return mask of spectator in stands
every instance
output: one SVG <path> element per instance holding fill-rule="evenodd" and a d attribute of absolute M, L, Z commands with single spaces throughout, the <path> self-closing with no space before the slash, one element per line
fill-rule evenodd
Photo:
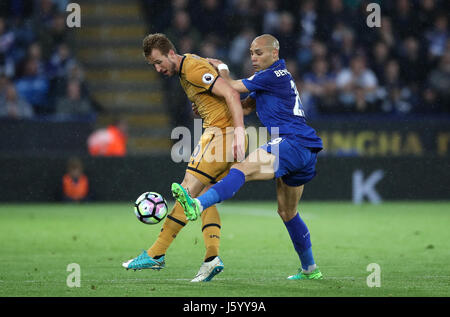
<path fill-rule="evenodd" d="M 48 60 L 51 56 L 58 45 L 65 43 L 70 49 L 72 52 L 74 48 L 74 38 L 71 28 L 67 28 L 66 23 L 66 16 L 62 13 L 58 13 L 53 16 L 48 25 L 41 27 L 37 29 L 37 38 L 40 43 L 42 47 L 43 55 L 44 59 Z"/>
<path fill-rule="evenodd" d="M 126 121 L 122 119 L 117 120 L 106 128 L 99 129 L 95 131 L 89 136 L 87 141 L 88 149 L 89 153 L 93 156 L 111 156 L 122 157 L 126 155 L 127 151 L 127 130 L 128 126 Z"/>
<path fill-rule="evenodd" d="M 356 104 L 356 93 L 360 97 L 362 94 L 367 102 L 371 104 L 376 103 L 376 97 L 375 93 L 378 83 L 376 76 L 371 70 L 366 67 L 366 61 L 364 56 L 360 55 L 356 55 L 351 59 L 349 68 L 344 68 L 338 75 L 337 73 L 336 83 L 338 91 L 338 100 L 343 108 L 342 111 L 354 111 Z"/>
<path fill-rule="evenodd" d="M 84 98 L 88 99 L 96 113 L 104 111 L 103 106 L 96 101 L 96 100 L 92 95 L 89 87 L 84 75 L 84 70 L 80 64 L 76 60 L 73 64 L 71 61 L 67 67 L 68 74 L 61 80 L 57 80 L 57 87 L 61 87 L 60 91 L 65 91 L 66 83 L 71 80 L 76 80 L 80 83 L 81 87 L 81 93 Z"/>
<path fill-rule="evenodd" d="M 160 30 L 165 30 L 170 26 L 170 22 L 172 17 L 172 8 L 175 1 L 148 0 L 141 0 L 141 5 L 145 20 L 147 21 L 148 33 L 154 33 L 162 31 Z"/>
<path fill-rule="evenodd" d="M 179 39 L 178 40 L 178 49 L 180 53 L 181 54 L 196 52 L 197 50 L 198 49 L 194 48 L 194 42 L 189 36 L 185 36 Z"/>
<path fill-rule="evenodd" d="M 7 86 L 10 82 L 9 78 L 3 73 L 0 72 L 0 104 L 6 102 L 4 101 L 5 99 Z"/>
<path fill-rule="evenodd" d="M 16 39 L 14 32 L 7 30 L 6 22 L 4 18 L 0 16 L 0 73 L 6 74 L 9 77 L 13 77 L 15 73 L 15 67 L 13 57 L 13 50 Z"/>
<path fill-rule="evenodd" d="M 312 60 L 313 60 L 321 58 L 326 58 L 328 53 L 328 49 L 326 44 L 325 43 L 318 40 L 313 40 L 311 44 L 311 56 Z"/>
<path fill-rule="evenodd" d="M 300 92 L 302 95 L 302 100 L 305 108 L 310 110 L 314 113 L 313 109 L 322 113 L 331 113 L 336 111 L 335 106 L 335 96 L 336 92 L 335 75 L 329 72 L 329 65 L 324 57 L 316 59 L 313 63 L 312 72 L 306 73 L 303 78 L 302 90 Z"/>
<path fill-rule="evenodd" d="M 5 118 L 17 120 L 26 119 L 32 118 L 34 114 L 32 106 L 17 94 L 16 89 L 13 83 L 7 82 L 3 99 L 0 95 L 0 118 Z"/>
<path fill-rule="evenodd" d="M 224 38 L 226 35 L 226 26 L 225 19 L 223 2 L 218 0 L 201 0 L 198 9 L 197 13 L 199 18 L 193 20 L 193 23 L 196 27 L 202 34 L 206 33 L 211 34 L 219 38 Z"/>
<path fill-rule="evenodd" d="M 438 101 L 441 105 L 443 111 L 450 112 L 450 50 L 447 50 L 440 60 L 438 67 L 431 72 L 428 78 L 428 85 L 430 89 L 434 91 L 437 97 Z"/>
<path fill-rule="evenodd" d="M 373 21 L 373 17 L 369 17 L 373 11 L 367 10 L 369 3 L 377 3 L 382 5 L 380 5 L 381 11 L 381 15 L 386 15 L 386 12 L 384 10 L 385 6 L 380 3 L 380 1 L 366 0 L 359 0 L 357 1 L 352 1 L 355 5 L 353 13 L 353 18 L 350 22 L 351 27 L 355 34 L 355 38 L 358 46 L 368 49 L 373 46 L 378 39 L 378 27 L 368 27 L 367 24 L 368 19 Z M 346 5 L 348 6 L 349 2 L 347 0 Z"/>
<path fill-rule="evenodd" d="M 261 7 L 265 6 L 267 2 L 270 2 L 270 0 L 261 1 L 245 0 L 238 1 L 229 1 L 228 6 L 225 10 L 226 28 L 227 31 L 224 40 L 232 42 L 231 41 L 235 35 L 241 32 L 244 28 L 249 27 L 254 28 L 259 26 L 262 22 L 260 21 L 265 18 L 262 16 Z M 272 1 L 276 6 L 276 1 Z M 276 13 L 276 12 L 272 12 L 268 14 Z M 266 33 L 271 33 L 271 31 Z"/>
<path fill-rule="evenodd" d="M 190 11 L 192 7 L 190 3 L 190 0 L 172 0 L 171 3 L 171 8 L 173 12 L 181 11 L 192 12 Z M 190 12 L 189 14 L 191 15 Z"/>
<path fill-rule="evenodd" d="M 392 21 L 390 17 L 383 15 L 382 14 L 381 21 L 381 27 L 377 28 L 377 40 L 382 41 L 390 48 L 388 49 L 394 49 L 394 48 L 396 44 L 396 38 L 394 32 L 393 33 Z"/>
<path fill-rule="evenodd" d="M 350 60 L 356 51 L 355 38 L 355 34 L 353 30 L 342 23 L 337 23 L 336 27 L 331 36 L 332 40 L 332 48 L 340 57 L 341 63 L 344 67 L 348 67 L 350 64 Z"/>
<path fill-rule="evenodd" d="M 0 100 L 5 100 L 3 99 L 1 99 L 2 97 L 5 98 L 4 97 L 6 93 L 6 88 L 9 81 L 8 77 L 4 74 L 0 73 L 0 95 Z"/>
<path fill-rule="evenodd" d="M 417 38 L 409 36 L 405 39 L 404 39 L 400 46 L 399 57 L 399 61 L 401 72 L 401 77 L 410 88 L 413 92 L 417 93 L 421 90 L 424 82 L 424 78 L 426 78 L 426 73 L 429 71 L 430 65 L 425 54 L 421 51 L 420 44 Z"/>
<path fill-rule="evenodd" d="M 66 97 L 67 85 L 68 81 L 70 81 L 69 75 L 70 71 L 76 64 L 76 60 L 72 56 L 70 50 L 67 45 L 63 43 L 57 46 L 49 61 L 47 62 L 46 67 L 46 73 L 50 83 L 50 92 L 49 96 L 51 104 L 56 104 L 60 98 Z M 85 94 L 84 90 L 85 88 L 85 84 L 83 81 L 82 86 L 82 91 L 83 97 Z M 76 80 L 82 82 L 81 78 Z"/>
<path fill-rule="evenodd" d="M 193 43 L 195 49 L 198 49 L 201 39 L 200 33 L 198 32 L 196 28 L 192 26 L 190 17 L 187 11 L 180 10 L 175 12 L 172 22 L 172 26 L 168 29 L 166 33 L 170 38 L 174 39 L 174 45 L 179 46 L 179 40 L 186 37 L 191 39 Z"/>
<path fill-rule="evenodd" d="M 197 51 L 200 55 L 210 56 L 213 52 L 228 59 L 244 74 L 251 76 L 253 72 L 247 60 L 241 58 L 246 55 L 247 33 L 250 29 L 254 32 L 272 33 L 279 38 L 283 55 L 286 61 L 296 58 L 299 68 L 299 76 L 302 80 L 314 73 L 313 61 L 325 59 L 330 73 L 339 74 L 336 78 L 339 94 L 339 101 L 347 98 L 352 101 L 345 107 L 331 107 L 323 111 L 373 111 L 378 103 L 374 101 L 373 85 L 368 88 L 366 84 L 384 80 L 385 75 L 397 73 L 396 69 L 400 69 L 399 85 L 390 85 L 391 89 L 386 92 L 387 101 L 395 103 L 399 100 L 410 102 L 413 111 L 417 105 L 416 97 L 423 94 L 427 96 L 426 100 L 433 104 L 435 99 L 440 101 L 441 95 L 436 92 L 435 81 L 432 85 L 425 79 L 429 78 L 433 69 L 437 70 L 440 57 L 449 49 L 445 47 L 448 36 L 448 18 L 445 14 L 448 10 L 448 0 L 434 0 L 412 1 L 405 0 L 385 1 L 336 0 L 318 1 L 309 0 L 295 1 L 268 0 L 264 1 L 245 0 L 237 1 L 203 0 L 199 1 L 177 0 L 166 2 L 151 0 L 140 0 L 151 8 L 157 8 L 151 22 L 152 26 L 161 25 L 153 31 L 167 32 L 171 19 L 167 16 L 173 17 L 173 25 L 178 24 L 178 18 L 175 12 L 184 12 L 189 15 L 193 25 L 184 28 L 187 35 L 196 26 L 200 34 L 198 42 L 202 47 L 193 45 L 193 41 L 186 35 L 179 37 L 181 53 Z M 348 92 L 341 85 L 351 73 L 354 54 L 368 54 L 370 64 Z M 381 4 L 381 27 L 371 28 L 366 27 L 367 5 L 370 1 Z M 211 41 L 209 35 L 210 29 L 221 42 Z M 411 92 L 411 98 L 406 98 L 405 91 Z M 167 84 L 168 95 L 172 88 Z"/>
<path fill-rule="evenodd" d="M 200 44 L 199 51 L 199 55 L 206 58 L 211 58 L 215 56 L 220 56 L 216 42 L 213 38 L 209 37 L 211 38 L 206 39 Z"/>
<path fill-rule="evenodd" d="M 67 0 L 52 0 L 56 7 L 57 11 L 61 12 L 65 12 L 68 5 L 71 1 Z"/>
<path fill-rule="evenodd" d="M 428 114 L 438 113 L 442 111 L 450 112 L 450 107 L 446 107 L 442 105 L 441 100 L 439 100 L 436 91 L 426 85 L 425 85 L 422 91 L 422 94 L 419 105 L 415 108 L 417 113 Z"/>
<path fill-rule="evenodd" d="M 251 42 L 256 36 L 254 29 L 250 27 L 245 27 L 232 41 L 230 45 L 229 55 L 228 56 L 230 61 L 233 66 L 232 69 L 239 69 L 242 64 L 248 59 L 249 49 Z M 242 78 L 242 73 L 236 75 L 237 77 Z"/>
<path fill-rule="evenodd" d="M 400 77 L 399 64 L 395 59 L 392 59 L 387 62 L 383 76 L 380 79 L 380 85 L 378 89 L 377 94 L 382 103 L 381 104 L 381 109 L 384 113 L 397 114 L 407 114 L 413 111 L 414 103 L 414 97 L 411 91 L 402 81 Z"/>
<path fill-rule="evenodd" d="M 242 71 L 243 75 L 242 78 L 247 78 L 251 76 L 255 73 L 255 71 L 252 64 L 251 59 L 247 59 L 242 66 Z"/>
<path fill-rule="evenodd" d="M 4 1 L 0 2 L 0 14 L 1 18 L 2 16 L 6 16 L 10 13 L 9 6 L 9 2 L 7 1 Z"/>
<path fill-rule="evenodd" d="M 14 33 L 8 30 L 7 27 L 5 19 L 2 17 L 0 17 L 0 53 L 4 53 L 7 57 L 14 45 L 15 40 L 15 36 Z"/>
<path fill-rule="evenodd" d="M 50 0 L 38 0 L 34 2 L 33 19 L 34 29 L 38 30 L 38 28 L 50 26 L 55 15 L 57 11 L 56 5 Z"/>
<path fill-rule="evenodd" d="M 56 110 L 55 112 L 58 116 L 71 118 L 76 118 L 80 116 L 86 116 L 94 114 L 90 101 L 82 95 L 80 82 L 77 80 L 70 80 L 67 84 L 66 90 L 66 94 L 63 98 L 58 98 L 56 102 Z"/>
<path fill-rule="evenodd" d="M 8 78 L 4 73 L 0 73 L 0 108 L 1 106 L 6 104 L 6 95 L 7 87 L 9 83 L 10 82 Z"/>
<path fill-rule="evenodd" d="M 390 52 L 389 47 L 384 42 L 380 41 L 379 41 L 377 42 L 376 42 L 372 49 L 370 56 L 371 56 L 370 61 L 370 67 L 374 72 L 377 77 L 377 78 L 381 78 L 384 74 L 384 72 L 385 66 L 391 55 Z"/>
<path fill-rule="evenodd" d="M 87 176 L 83 170 L 83 164 L 79 158 L 72 158 L 68 160 L 67 166 L 67 170 L 62 179 L 62 192 L 63 200 L 67 202 L 83 202 L 89 200 L 89 181 Z"/>
<path fill-rule="evenodd" d="M 30 59 L 34 60 L 37 64 L 37 73 L 39 76 L 43 76 L 47 77 L 46 68 L 46 63 L 43 58 L 42 52 L 42 48 L 39 42 L 34 42 L 29 45 L 27 52 L 26 59 Z"/>
<path fill-rule="evenodd" d="M 89 92 L 85 78 L 84 71 L 80 64 L 75 61 L 76 62 L 72 62 L 68 63 L 67 68 L 67 74 L 63 76 L 65 77 L 60 78 L 59 82 L 63 82 L 62 91 L 65 91 L 65 88 L 68 81 L 72 80 L 76 80 L 81 83 L 83 96 L 89 97 Z"/>
<path fill-rule="evenodd" d="M 262 27 L 263 33 L 267 33 L 271 34 L 275 33 L 277 29 L 280 22 L 280 14 L 278 6 L 278 1 L 274 0 L 267 0 L 265 1 L 264 2 L 264 11 L 263 16 Z"/>
<path fill-rule="evenodd" d="M 393 28 L 395 32 L 399 38 L 404 38 L 409 35 L 416 36 L 419 32 L 418 28 L 410 27 L 418 24 L 418 18 L 416 12 L 416 8 L 414 8 L 414 2 L 409 0 L 396 0 L 395 8 L 393 15 Z"/>
<path fill-rule="evenodd" d="M 295 22 L 294 18 L 292 14 L 286 11 L 285 11 L 280 14 L 279 24 L 276 30 L 274 35 L 278 40 L 280 44 L 280 52 L 282 52 L 282 57 L 285 59 L 296 58 L 299 46 L 298 45 L 298 33 L 295 27 Z"/>
<path fill-rule="evenodd" d="M 9 30 L 14 33 L 15 40 L 13 48 L 9 55 L 9 56 L 16 64 L 25 58 L 27 53 L 28 47 L 30 45 L 34 42 L 36 42 L 36 31 L 32 23 L 30 23 L 30 19 L 23 19 L 28 14 L 32 14 L 27 12 L 30 8 L 26 7 L 30 5 L 29 2 L 24 2 L 13 10 L 17 16 L 10 17 L 8 20 Z M 20 14 L 24 14 L 24 16 L 20 16 Z"/>
<path fill-rule="evenodd" d="M 300 7 L 300 11 L 298 15 L 300 23 L 301 34 L 299 39 L 299 43 L 301 47 L 306 47 L 310 45 L 314 38 L 316 33 L 317 27 L 316 27 L 318 16 L 316 9 L 316 3 L 312 0 L 307 0 L 302 2 Z"/>
<path fill-rule="evenodd" d="M 313 39 L 309 46 L 305 46 L 300 48 L 297 56 L 300 69 L 305 70 L 311 70 L 311 66 L 314 60 L 321 58 L 326 58 L 328 53 L 328 49 L 325 43 L 317 39 Z M 337 53 L 336 56 L 340 61 L 340 57 Z M 341 61 L 338 62 L 341 63 Z"/>
<path fill-rule="evenodd" d="M 317 22 L 317 28 L 318 26 L 317 35 L 321 38 L 319 39 L 328 43 L 332 40 L 330 37 L 333 31 L 338 23 L 348 24 L 353 20 L 352 13 L 348 10 L 346 10 L 342 0 L 328 0 L 327 2 L 322 4 L 321 13 Z"/>
<path fill-rule="evenodd" d="M 418 14 L 418 19 L 419 29 L 422 30 L 429 30 L 432 26 L 435 19 L 438 11 L 436 5 L 436 1 L 434 0 L 421 0 L 423 1 L 419 1 L 419 6 L 417 14 Z"/>
<path fill-rule="evenodd" d="M 449 37 L 448 28 L 448 19 L 447 14 L 443 13 L 437 16 L 434 21 L 434 26 L 430 31 L 425 34 L 425 36 L 428 42 L 428 52 L 429 56 L 432 61 L 440 57 L 444 54 Z"/>
<path fill-rule="evenodd" d="M 49 82 L 46 77 L 38 74 L 38 61 L 34 59 L 27 59 L 24 64 L 24 75 L 15 82 L 18 93 L 28 102 L 32 105 L 34 110 L 36 114 L 47 114 L 52 112 L 51 105 L 50 107 L 48 98 L 49 88 Z"/>
<path fill-rule="evenodd" d="M 0 74 L 4 74 L 5 75 L 9 78 L 11 78 L 14 76 L 15 72 L 15 65 L 14 61 L 9 58 L 8 58 L 4 55 L 6 54 L 0 53 Z"/>
<path fill-rule="evenodd" d="M 299 68 L 299 67 L 298 63 L 296 59 L 287 59 L 285 60 L 286 68 L 291 74 L 294 80 L 300 79 Z"/>
<path fill-rule="evenodd" d="M 76 61 L 72 55 L 70 49 L 67 44 L 63 43 L 57 46 L 49 61 L 47 65 L 47 74 L 50 79 L 60 79 L 64 78 L 68 76 L 70 67 L 74 65 Z"/>

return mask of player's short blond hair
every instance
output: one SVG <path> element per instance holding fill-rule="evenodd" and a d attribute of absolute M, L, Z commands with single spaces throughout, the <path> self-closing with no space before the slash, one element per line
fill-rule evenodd
<path fill-rule="evenodd" d="M 153 49 L 158 49 L 161 53 L 163 55 L 167 56 L 170 50 L 176 51 L 175 47 L 171 41 L 167 38 L 165 34 L 159 33 L 153 33 L 155 34 L 150 34 L 145 37 L 143 41 L 143 48 L 144 56 L 146 57 L 150 56 Z"/>
<path fill-rule="evenodd" d="M 269 34 L 263 34 L 261 35 L 256 37 L 254 40 L 264 40 L 266 45 L 267 46 L 277 50 L 281 49 L 280 48 L 279 42 L 273 35 Z"/>

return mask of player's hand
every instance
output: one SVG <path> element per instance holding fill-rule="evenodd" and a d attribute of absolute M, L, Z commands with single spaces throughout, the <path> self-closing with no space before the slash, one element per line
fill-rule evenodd
<path fill-rule="evenodd" d="M 245 140 L 246 142 L 245 135 L 245 131 L 244 127 L 236 127 L 234 128 L 233 149 L 233 153 L 234 159 L 238 161 L 239 162 L 243 161 L 245 158 Z"/>
<path fill-rule="evenodd" d="M 207 58 L 207 61 L 213 66 L 217 69 L 217 68 L 219 64 L 223 64 L 223 62 L 221 60 L 212 58 Z"/>
<path fill-rule="evenodd" d="M 199 116 L 199 114 L 197 106 L 196 107 L 195 103 L 193 103 L 191 104 L 193 113 L 197 116 Z"/>

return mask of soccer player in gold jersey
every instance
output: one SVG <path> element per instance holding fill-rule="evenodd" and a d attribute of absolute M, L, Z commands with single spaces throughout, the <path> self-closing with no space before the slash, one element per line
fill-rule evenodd
<path fill-rule="evenodd" d="M 157 33 L 146 36 L 143 42 L 143 51 L 146 61 L 154 67 L 156 71 L 166 76 L 178 75 L 182 86 L 187 96 L 202 119 L 204 131 L 189 161 L 182 185 L 194 198 L 226 175 L 233 164 L 245 158 L 246 144 L 243 116 L 243 110 L 239 95 L 217 72 L 213 66 L 205 59 L 193 54 L 178 55 L 172 42 L 163 34 Z M 160 269 L 164 267 L 166 252 L 176 236 L 188 221 L 180 204 L 177 202 L 167 217 L 158 238 L 150 248 L 137 257 L 124 263 L 123 266 L 128 269 Z M 192 282 L 208 281 L 223 270 L 223 263 L 219 256 L 221 221 L 215 205 L 210 207 L 202 213 L 202 229 L 206 250 L 204 261 Z"/>

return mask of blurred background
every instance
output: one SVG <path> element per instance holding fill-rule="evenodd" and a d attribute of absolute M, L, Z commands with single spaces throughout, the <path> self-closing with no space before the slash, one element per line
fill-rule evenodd
<path fill-rule="evenodd" d="M 146 34 L 156 32 L 166 33 L 180 53 L 195 53 L 203 57 L 220 58 L 229 65 L 234 77 L 250 77 L 252 72 L 248 49 L 254 36 L 270 32 L 280 40 L 280 56 L 286 60 L 287 67 L 296 81 L 309 122 L 323 139 L 325 148 L 320 154 L 317 177 L 305 188 L 304 199 L 369 201 L 375 203 L 385 200 L 448 200 L 450 196 L 450 75 L 449 2 L 436 0 L 404 0 L 382 1 L 334 0 L 315 1 L 307 0 L 170 0 L 78 0 L 81 10 L 81 28 L 71 28 L 66 25 L 68 0 L 2 0 L 0 4 L 0 195 L 0 201 L 132 201 L 144 191 L 156 191 L 170 198 L 170 182 L 182 180 L 186 164 L 173 162 L 170 155 L 172 145 L 171 130 L 181 125 L 193 129 L 194 115 L 177 77 L 163 79 L 142 57 L 142 40 Z M 274 185 L 256 182 L 245 186 L 235 199 L 275 199 Z M 378 3 L 381 8 L 381 27 L 367 27 L 368 3 Z M 245 119 L 248 126 L 260 126 L 257 117 L 253 114 Z"/>

